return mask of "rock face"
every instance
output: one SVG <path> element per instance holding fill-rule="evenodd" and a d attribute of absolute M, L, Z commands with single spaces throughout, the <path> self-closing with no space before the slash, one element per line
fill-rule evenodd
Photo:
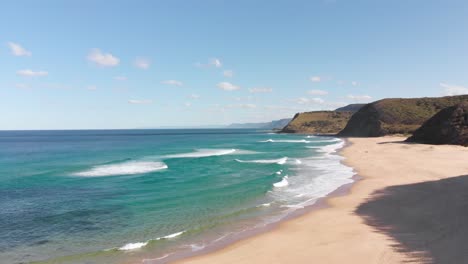
<path fill-rule="evenodd" d="M 310 112 L 300 113 L 296 114 L 286 127 L 281 130 L 282 133 L 300 133 L 323 134 L 335 134 L 344 128 L 346 124 L 349 120 L 353 113 L 351 112 L 320 111 Z"/>
<path fill-rule="evenodd" d="M 384 99 L 366 105 L 353 115 L 346 126 L 338 135 L 348 137 L 376 137 L 391 134 L 408 134 L 412 133 L 422 125 L 427 120 L 442 109 L 457 104 L 468 101 L 468 95 L 463 95 L 459 96 L 454 96 L 434 98 L 389 99 Z"/>
<path fill-rule="evenodd" d="M 468 101 L 454 106 L 445 108 L 443 109 L 428 120 L 419 128 L 415 131 L 413 135 L 406 140 L 409 142 L 415 142 L 429 144 L 450 144 L 468 146 Z"/>
<path fill-rule="evenodd" d="M 322 134 L 336 134 L 342 130 L 346 125 L 352 115 L 366 104 L 351 104 L 346 106 L 339 108 L 333 111 L 316 111 L 300 113 L 297 113 L 294 117 L 280 132 L 285 133 L 299 133 Z"/>

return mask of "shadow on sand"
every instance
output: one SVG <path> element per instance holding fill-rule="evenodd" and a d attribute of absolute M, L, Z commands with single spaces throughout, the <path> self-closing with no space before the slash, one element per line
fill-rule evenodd
<path fill-rule="evenodd" d="M 468 175 L 435 181 L 390 187 L 374 192 L 369 200 L 359 206 L 355 213 L 364 218 L 365 222 L 380 232 L 385 234 L 393 239 L 396 250 L 407 254 L 410 258 L 410 262 L 416 261 L 420 263 L 468 263 Z"/>

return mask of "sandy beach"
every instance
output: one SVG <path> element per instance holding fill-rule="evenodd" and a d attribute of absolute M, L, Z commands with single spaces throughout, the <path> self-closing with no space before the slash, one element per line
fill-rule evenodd
<path fill-rule="evenodd" d="M 383 137 L 379 138 L 353 138 L 348 140 L 348 146 L 342 151 L 346 164 L 354 168 L 361 178 L 351 188 L 348 194 L 326 199 L 328 207 L 312 211 L 304 215 L 282 223 L 272 230 L 237 242 L 215 252 L 182 260 L 177 263 L 237 263 L 400 263 L 408 261 L 419 263 L 468 263 L 468 252 L 465 247 L 468 240 L 468 158 L 468 148 L 456 146 L 438 146 L 404 143 L 402 137 Z"/>

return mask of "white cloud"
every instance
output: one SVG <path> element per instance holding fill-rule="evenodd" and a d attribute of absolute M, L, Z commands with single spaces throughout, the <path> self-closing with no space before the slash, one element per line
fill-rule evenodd
<path fill-rule="evenodd" d="M 357 102 L 364 102 L 369 101 L 373 98 L 371 96 L 367 95 L 348 95 L 347 98 Z"/>
<path fill-rule="evenodd" d="M 295 99 L 295 101 L 298 104 L 323 104 L 325 101 L 323 99 L 319 98 L 309 98 L 302 97 Z"/>
<path fill-rule="evenodd" d="M 200 98 L 200 95 L 196 94 L 192 94 L 188 96 L 190 97 L 188 98 L 194 99 L 195 99 L 195 100 Z"/>
<path fill-rule="evenodd" d="M 134 104 L 150 104 L 153 102 L 150 100 L 142 100 L 136 99 L 132 99 L 127 101 L 129 102 L 127 103 Z"/>
<path fill-rule="evenodd" d="M 167 80 L 160 82 L 163 84 L 177 86 L 181 86 L 184 84 L 180 81 L 174 80 Z"/>
<path fill-rule="evenodd" d="M 193 105 L 189 102 L 187 102 L 183 105 L 185 105 L 185 107 L 190 107 Z"/>
<path fill-rule="evenodd" d="M 149 68 L 151 64 L 150 60 L 146 58 L 140 58 L 142 57 L 134 59 L 134 63 L 135 67 L 142 69 L 146 69 L 145 70 Z"/>
<path fill-rule="evenodd" d="M 352 81 L 351 84 L 353 86 L 357 86 L 360 84 L 356 81 Z"/>
<path fill-rule="evenodd" d="M 217 58 L 212 58 L 210 61 L 210 65 L 211 65 L 217 68 L 222 67 L 222 65 L 221 61 Z"/>
<path fill-rule="evenodd" d="M 122 81 L 126 81 L 127 79 L 127 77 L 125 76 L 118 76 L 114 77 L 115 80 Z"/>
<path fill-rule="evenodd" d="M 313 95 L 327 95 L 328 93 L 327 91 L 321 90 L 310 90 L 309 89 L 308 94 Z"/>
<path fill-rule="evenodd" d="M 217 58 L 212 58 L 212 60 L 211 58 L 207 64 L 204 64 L 199 62 L 195 64 L 198 67 L 214 67 L 218 68 L 222 67 L 222 65 L 221 61 Z"/>
<path fill-rule="evenodd" d="M 310 77 L 310 80 L 313 82 L 320 82 L 321 81 L 321 77 L 319 76 L 314 76 Z"/>
<path fill-rule="evenodd" d="M 19 44 L 12 42 L 8 42 L 8 45 L 10 49 L 12 54 L 15 56 L 31 56 L 32 54 L 32 53 L 24 48 Z"/>
<path fill-rule="evenodd" d="M 26 84 L 21 83 L 17 83 L 16 85 L 15 83 L 15 87 L 19 89 L 26 89 L 30 88 L 30 86 Z"/>
<path fill-rule="evenodd" d="M 228 77 L 230 78 L 234 76 L 234 71 L 230 70 L 227 70 L 223 71 L 223 76 Z"/>
<path fill-rule="evenodd" d="M 85 88 L 88 90 L 97 90 L 97 87 L 94 85 L 90 85 Z"/>
<path fill-rule="evenodd" d="M 272 92 L 272 88 L 266 87 L 255 87 L 257 88 L 253 88 L 249 89 L 249 92 L 252 93 L 270 93 Z"/>
<path fill-rule="evenodd" d="M 217 87 L 221 89 L 226 91 L 230 91 L 239 90 L 240 88 L 240 87 L 235 85 L 228 82 L 221 82 L 219 83 L 218 83 Z"/>
<path fill-rule="evenodd" d="M 17 75 L 18 75 L 26 77 L 34 77 L 47 76 L 48 74 L 48 72 L 46 71 L 35 71 L 28 69 L 23 69 L 25 70 L 21 70 L 17 71 Z"/>
<path fill-rule="evenodd" d="M 448 96 L 459 95 L 468 94 L 468 88 L 463 86 L 457 85 L 448 84 L 444 83 L 440 83 L 440 85 L 443 89 L 444 87 L 444 94 Z"/>
<path fill-rule="evenodd" d="M 119 58 L 116 57 L 109 53 L 104 53 L 99 49 L 96 48 L 91 50 L 87 56 L 87 59 L 92 62 L 98 65 L 98 66 L 109 67 L 117 66 L 120 62 Z"/>

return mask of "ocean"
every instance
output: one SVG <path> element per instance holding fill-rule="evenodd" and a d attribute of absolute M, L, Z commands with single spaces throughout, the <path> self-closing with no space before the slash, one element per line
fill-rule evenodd
<path fill-rule="evenodd" d="M 247 129 L 177 129 L 149 130 L 13 131 L 0 131 L 0 263 L 164 263 L 178 255 L 191 254 L 230 240 L 237 235 L 280 221 L 300 209 L 310 205 L 343 185 L 352 182 L 353 170 L 341 163 L 342 158 L 335 152 L 345 144 L 338 138 L 301 135 L 277 134 L 266 131 Z"/>

